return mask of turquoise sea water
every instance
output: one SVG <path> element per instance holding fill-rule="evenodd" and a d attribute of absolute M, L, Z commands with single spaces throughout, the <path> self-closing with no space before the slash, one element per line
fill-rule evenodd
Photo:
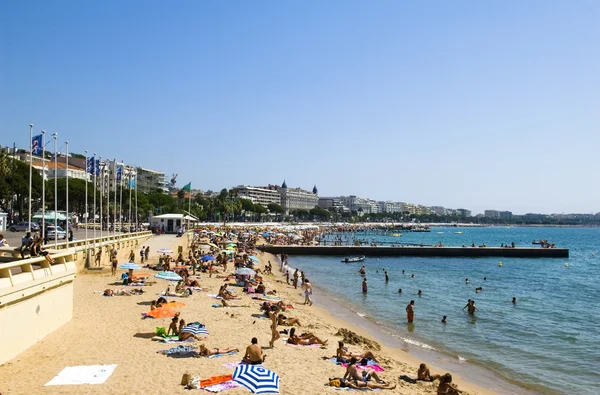
<path fill-rule="evenodd" d="M 347 264 L 340 262 L 341 257 L 290 257 L 290 266 L 303 269 L 313 284 L 367 317 L 409 344 L 440 353 L 449 358 L 483 366 L 504 379 L 542 393 L 597 394 L 600 372 L 600 229 L 564 228 L 433 228 L 430 233 L 403 233 L 403 237 L 392 237 L 392 232 L 382 232 L 333 234 L 328 236 L 381 242 L 437 244 L 441 242 L 447 246 L 482 244 L 493 246 L 514 242 L 518 246 L 532 247 L 532 239 L 546 239 L 560 247 L 570 248 L 570 259 L 451 258 L 427 258 L 407 257 L 367 258 L 363 263 Z M 411 299 L 415 301 L 415 325 L 407 325 L 405 307 Z M 363 296 L 361 289 L 362 278 L 357 272 L 363 264 L 367 267 L 368 294 Z M 473 318 L 462 310 L 468 299 L 474 299 L 478 310 Z M 383 269 L 388 271 L 390 279 L 386 284 Z M 447 325 L 440 322 L 443 314 L 447 316 Z M 483 287 L 483 292 L 476 294 L 475 287 Z M 510 302 L 513 296 L 517 298 L 516 306 Z M 419 288 L 424 294 L 417 296 Z"/>

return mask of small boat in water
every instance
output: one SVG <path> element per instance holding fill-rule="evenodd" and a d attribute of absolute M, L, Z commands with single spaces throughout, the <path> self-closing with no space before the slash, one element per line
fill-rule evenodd
<path fill-rule="evenodd" d="M 461 231 L 459 232 L 455 232 L 455 234 L 461 234 L 465 233 Z"/>
<path fill-rule="evenodd" d="M 394 233 L 393 235 L 392 233 L 392 237 L 402 237 L 402 234 L 398 233 Z"/>
<path fill-rule="evenodd" d="M 346 263 L 354 263 L 361 262 L 365 260 L 365 256 L 357 256 L 355 257 L 348 257 L 344 258 L 341 262 Z"/>

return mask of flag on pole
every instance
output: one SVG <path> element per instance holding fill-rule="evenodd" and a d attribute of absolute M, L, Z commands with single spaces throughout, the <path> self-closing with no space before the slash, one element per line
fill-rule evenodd
<path fill-rule="evenodd" d="M 116 176 L 117 182 L 120 182 L 122 178 L 123 167 L 122 169 L 122 167 L 118 167 L 116 172 Z"/>
<path fill-rule="evenodd" d="M 188 192 L 191 192 L 191 182 L 187 184 L 181 189 Z"/>
<path fill-rule="evenodd" d="M 93 175 L 95 171 L 95 166 L 94 159 L 92 158 L 88 158 L 87 161 L 86 168 L 87 166 L 87 171 L 88 173 Z"/>
<path fill-rule="evenodd" d="M 100 160 L 98 159 L 96 159 L 95 167 L 94 167 L 96 172 L 96 176 L 99 176 L 100 174 Z"/>
<path fill-rule="evenodd" d="M 42 152 L 42 134 L 32 137 L 32 155 L 41 156 Z"/>
<path fill-rule="evenodd" d="M 134 178 L 132 178 L 129 183 L 129 188 L 132 189 L 136 187 L 136 179 Z"/>

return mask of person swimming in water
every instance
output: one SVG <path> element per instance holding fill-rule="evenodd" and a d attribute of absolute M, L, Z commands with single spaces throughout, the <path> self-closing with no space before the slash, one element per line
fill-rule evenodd
<path fill-rule="evenodd" d="M 517 302 L 517 301 L 516 297 L 513 297 L 512 300 L 512 304 L 516 304 Z"/>
<path fill-rule="evenodd" d="M 446 324 L 447 322 L 447 316 L 444 315 L 441 321 L 441 323 Z"/>
<path fill-rule="evenodd" d="M 366 274 L 366 270 L 365 265 L 364 267 L 363 265 L 359 271 L 360 274 L 362 275 Z"/>

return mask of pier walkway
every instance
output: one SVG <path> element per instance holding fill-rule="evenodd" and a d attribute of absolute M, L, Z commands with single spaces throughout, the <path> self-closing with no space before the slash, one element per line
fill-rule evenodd
<path fill-rule="evenodd" d="M 401 256 L 424 257 L 495 257 L 518 258 L 569 258 L 569 249 L 565 248 L 513 248 L 491 247 L 435 247 L 427 246 L 419 247 L 361 246 L 327 246 L 263 245 L 261 248 L 265 251 L 274 254 L 305 255 L 351 256 L 363 255 L 368 256 Z"/>

